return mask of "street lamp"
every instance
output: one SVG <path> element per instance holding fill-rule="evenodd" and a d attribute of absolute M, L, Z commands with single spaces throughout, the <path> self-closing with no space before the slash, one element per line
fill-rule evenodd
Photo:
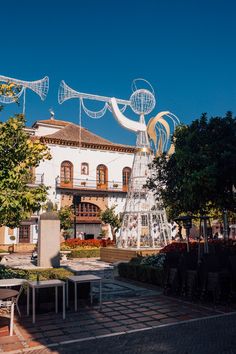
<path fill-rule="evenodd" d="M 192 219 L 195 217 L 188 215 L 184 215 L 186 216 L 180 216 L 174 219 L 174 221 L 178 224 L 182 223 L 182 224 L 186 231 L 186 238 L 187 248 L 187 252 L 189 252 L 189 242 L 190 230 L 192 227 Z"/>
<path fill-rule="evenodd" d="M 73 195 L 73 202 L 72 207 L 73 205 L 74 221 L 74 239 L 76 239 L 76 216 L 78 216 L 77 209 L 78 204 L 82 203 L 81 202 L 81 196 L 77 195 Z"/>
<path fill-rule="evenodd" d="M 203 236 L 204 240 L 204 251 L 205 253 L 209 253 L 208 241 L 207 226 L 207 222 L 209 222 L 210 218 L 209 216 L 203 216 L 202 214 L 199 218 L 200 220 L 199 237 L 199 241 L 200 243 L 201 230 L 202 229 Z M 201 228 L 202 224 L 203 222 L 203 227 Z"/>

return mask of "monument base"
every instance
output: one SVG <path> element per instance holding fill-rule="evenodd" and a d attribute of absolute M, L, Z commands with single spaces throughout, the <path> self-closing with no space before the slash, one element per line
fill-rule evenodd
<path fill-rule="evenodd" d="M 103 247 L 100 249 L 100 253 L 101 261 L 102 261 L 110 263 L 118 262 L 122 262 L 122 261 L 126 262 L 137 256 L 145 256 L 149 255 L 158 254 L 161 249 L 161 248 L 156 249 L 150 248 L 135 249 L 133 248 L 123 248 L 107 247 Z"/>

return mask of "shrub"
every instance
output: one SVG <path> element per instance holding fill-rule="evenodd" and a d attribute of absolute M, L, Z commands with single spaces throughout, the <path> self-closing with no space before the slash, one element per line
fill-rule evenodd
<path fill-rule="evenodd" d="M 166 255 L 165 253 L 161 253 L 159 254 L 155 254 L 148 256 L 147 256 L 142 259 L 140 264 L 148 266 L 150 266 L 154 267 L 158 269 L 164 269 L 165 264 L 166 260 Z"/>
<path fill-rule="evenodd" d="M 1 266 L 0 267 L 0 279 L 18 278 L 30 280 L 35 280 L 39 279 L 42 280 L 55 279 L 66 280 L 67 277 L 73 275 L 74 273 L 66 269 L 62 268 L 37 269 L 14 269 L 9 267 Z"/>
<path fill-rule="evenodd" d="M 67 256 L 69 256 L 71 258 L 90 258 L 94 257 L 96 258 L 100 257 L 100 249 L 98 248 L 81 248 L 79 249 L 75 249 L 71 250 L 71 254 Z"/>
<path fill-rule="evenodd" d="M 134 264 L 138 264 L 139 265 L 142 261 L 144 258 L 144 257 L 138 255 L 137 257 L 134 257 L 128 262 Z"/>
<path fill-rule="evenodd" d="M 139 281 L 146 282 L 157 285 L 163 285 L 164 274 L 164 270 L 159 269 L 154 267 L 142 265 L 140 264 L 124 263 L 120 263 L 118 266 L 118 270 L 119 274 L 121 277 Z"/>

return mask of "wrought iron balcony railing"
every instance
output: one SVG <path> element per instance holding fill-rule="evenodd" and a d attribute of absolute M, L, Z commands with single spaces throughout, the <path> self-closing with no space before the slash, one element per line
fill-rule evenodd
<path fill-rule="evenodd" d="M 27 184 L 30 186 L 36 186 L 44 183 L 44 173 L 42 174 L 36 174 L 32 175 L 32 176 L 28 182 Z"/>
<path fill-rule="evenodd" d="M 63 188 L 85 190 L 99 190 L 123 192 L 127 192 L 128 188 L 128 186 L 127 185 L 123 185 L 122 182 L 112 181 L 107 181 L 104 183 L 99 183 L 98 181 L 85 178 L 77 179 L 73 179 L 67 180 L 58 176 L 56 179 L 56 187 L 59 188 Z"/>

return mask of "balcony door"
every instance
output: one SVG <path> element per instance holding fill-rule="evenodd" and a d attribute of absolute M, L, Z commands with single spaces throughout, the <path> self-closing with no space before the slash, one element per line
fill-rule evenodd
<path fill-rule="evenodd" d="M 100 189 L 107 189 L 108 185 L 108 171 L 106 166 L 102 164 L 101 164 L 97 166 L 97 188 Z"/>
<path fill-rule="evenodd" d="M 131 174 L 131 168 L 127 167 L 125 167 L 122 172 L 122 177 L 123 187 L 123 191 L 126 192 L 128 191 L 129 182 Z"/>
<path fill-rule="evenodd" d="M 69 161 L 63 161 L 61 165 L 60 178 L 60 185 L 63 187 L 72 187 L 73 183 L 73 164 Z"/>

